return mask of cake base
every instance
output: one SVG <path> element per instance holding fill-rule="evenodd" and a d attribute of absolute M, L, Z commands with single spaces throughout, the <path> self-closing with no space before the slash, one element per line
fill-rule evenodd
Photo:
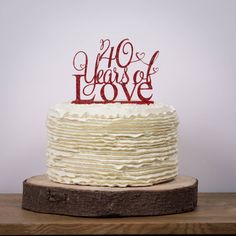
<path fill-rule="evenodd" d="M 35 176 L 25 180 L 23 183 L 23 191 L 22 208 L 36 212 L 56 214 L 76 216 L 97 217 L 109 217 L 132 216 L 143 216 L 162 215 L 186 212 L 194 210 L 197 205 L 197 200 L 198 180 L 192 177 L 184 176 L 177 176 L 174 180 L 156 185 L 145 187 L 128 187 L 124 188 L 112 187 L 103 187 L 61 184 L 53 182 L 45 175 L 38 176 Z"/>

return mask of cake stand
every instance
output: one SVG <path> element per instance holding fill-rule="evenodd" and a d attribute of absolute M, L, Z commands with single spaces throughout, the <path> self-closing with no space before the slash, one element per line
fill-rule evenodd
<path fill-rule="evenodd" d="M 173 214 L 192 211 L 197 205 L 198 180 L 192 177 L 186 176 L 177 176 L 174 180 L 152 186 L 144 187 L 128 187 L 124 188 L 112 187 L 102 187 L 62 184 L 53 182 L 45 175 L 40 175 L 26 179 L 23 183 L 23 191 L 22 208 L 36 212 L 56 214 L 76 216 L 97 217 L 145 216 Z"/>

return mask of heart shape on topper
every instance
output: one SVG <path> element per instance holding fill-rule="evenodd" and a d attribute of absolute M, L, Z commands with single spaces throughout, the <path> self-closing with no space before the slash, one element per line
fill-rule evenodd
<path fill-rule="evenodd" d="M 139 53 L 141 52 L 137 52 L 136 55 L 136 56 L 138 60 L 142 60 L 145 56 L 145 53 L 143 52 Z"/>

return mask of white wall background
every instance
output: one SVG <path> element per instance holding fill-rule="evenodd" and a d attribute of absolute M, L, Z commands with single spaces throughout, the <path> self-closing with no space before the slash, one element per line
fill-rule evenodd
<path fill-rule="evenodd" d="M 159 60 L 159 73 L 155 82 L 155 99 L 175 106 L 180 117 L 179 138 L 179 166 L 180 174 L 195 176 L 199 179 L 199 190 L 208 192 L 217 191 L 236 191 L 236 124 L 236 1 L 198 0 L 174 1 L 107 0 L 93 1 L 89 0 L 85 1 L 59 0 L 36 1 L 26 0 L 16 1 L 0 0 L 0 123 L 1 127 L 0 138 L 0 192 L 22 192 L 22 180 L 32 176 L 45 173 L 46 169 L 46 159 L 45 154 L 47 142 L 47 136 L 45 124 L 47 110 L 52 104 L 75 99 L 75 82 L 73 78 L 72 58 L 78 49 L 84 49 L 90 54 L 96 55 L 100 38 L 108 38 L 116 42 L 126 37 L 130 38 L 136 47 L 145 51 L 160 50 Z"/>

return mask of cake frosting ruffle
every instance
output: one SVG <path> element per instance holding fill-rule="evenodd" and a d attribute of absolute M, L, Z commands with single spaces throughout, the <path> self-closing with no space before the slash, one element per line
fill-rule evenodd
<path fill-rule="evenodd" d="M 118 103 L 110 104 L 72 104 L 68 102 L 55 105 L 49 110 L 47 122 L 48 134 L 47 164 L 48 168 L 47 173 L 49 177 L 52 181 L 69 184 L 118 187 L 137 186 L 147 186 L 159 183 L 173 179 L 178 174 L 177 141 L 177 136 L 178 118 L 175 109 L 171 106 L 158 103 L 148 105 L 144 104 L 122 104 Z"/>

